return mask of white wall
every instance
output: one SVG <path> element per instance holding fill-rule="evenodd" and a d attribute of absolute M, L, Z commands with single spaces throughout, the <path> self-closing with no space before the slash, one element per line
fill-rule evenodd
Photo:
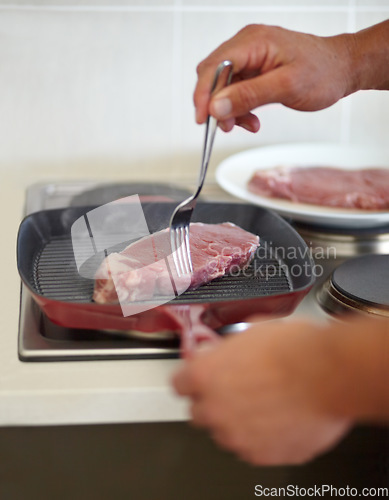
<path fill-rule="evenodd" d="M 148 178 L 157 165 L 161 176 L 171 181 L 177 176 L 195 178 L 203 139 L 203 128 L 195 125 L 192 95 L 196 77 L 196 64 L 220 43 L 248 23 L 268 23 L 322 35 L 328 35 L 359 29 L 389 17 L 388 0 L 297 0 L 296 5 L 288 0 L 62 0 L 0 0 L 0 176 L 11 172 L 20 174 L 20 182 L 27 183 L 43 176 L 60 177 L 64 175 L 95 177 L 107 174 L 124 178 Z M 212 165 L 235 151 L 266 144 L 295 141 L 330 141 L 387 145 L 389 133 L 389 92 L 368 91 L 347 98 L 329 109 L 316 113 L 300 113 L 274 104 L 257 110 L 263 127 L 256 136 L 240 130 L 228 134 L 218 133 Z"/>

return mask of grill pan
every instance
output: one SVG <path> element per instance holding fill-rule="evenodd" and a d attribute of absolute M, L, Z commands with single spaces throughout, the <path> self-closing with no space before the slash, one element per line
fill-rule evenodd
<path fill-rule="evenodd" d="M 71 237 L 71 227 L 75 220 L 97 207 L 74 207 L 36 212 L 26 217 L 20 225 L 17 243 L 17 262 L 20 276 L 45 315 L 54 323 L 67 328 L 113 331 L 128 334 L 139 332 L 154 337 L 156 333 L 163 335 L 167 332 L 185 333 L 190 327 L 200 335 L 203 329 L 205 337 L 209 329 L 216 330 L 226 325 L 242 322 L 248 315 L 257 314 L 284 316 L 290 314 L 310 289 L 314 283 L 313 263 L 309 250 L 304 241 L 288 223 L 275 213 L 261 207 L 235 203 L 218 203 L 198 202 L 191 222 L 217 223 L 232 222 L 260 237 L 260 246 L 250 267 L 238 275 L 219 278 L 193 291 L 188 291 L 169 302 L 131 316 L 123 317 L 120 305 L 97 304 L 92 301 L 93 281 L 79 276 L 74 258 Z M 143 211 L 151 234 L 166 227 L 177 203 L 142 203 Z M 190 311 L 190 321 L 185 320 L 184 310 Z M 128 243 L 123 242 L 122 249 Z"/>

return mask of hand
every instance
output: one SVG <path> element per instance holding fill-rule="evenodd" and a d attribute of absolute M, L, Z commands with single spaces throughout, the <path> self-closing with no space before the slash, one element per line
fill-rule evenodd
<path fill-rule="evenodd" d="M 227 339 L 213 350 L 200 353 L 188 361 L 174 377 L 173 384 L 178 394 L 191 397 L 191 413 L 194 424 L 208 429 L 216 442 L 223 447 L 234 452 L 244 460 L 257 465 L 295 464 L 304 462 L 330 448 L 348 431 L 352 422 L 349 418 L 332 409 L 332 401 L 340 397 L 344 368 L 331 344 L 338 337 L 308 323 L 296 322 L 258 323 L 242 334 Z"/>
<path fill-rule="evenodd" d="M 235 124 L 243 127 L 252 132 L 259 131 L 259 120 L 250 111 L 264 104 L 276 102 L 297 110 L 312 111 L 328 107 L 352 91 L 350 55 L 349 46 L 352 41 L 352 35 L 342 35 L 325 38 L 287 30 L 279 27 L 260 25 L 250 25 L 241 30 L 238 34 L 224 43 L 198 65 L 198 80 L 194 94 L 197 123 L 203 123 L 209 113 L 219 120 L 219 124 L 224 131 L 230 131 Z M 227 59 L 232 61 L 234 70 L 233 84 L 221 90 L 210 100 L 210 88 L 216 67 L 221 61 Z"/>

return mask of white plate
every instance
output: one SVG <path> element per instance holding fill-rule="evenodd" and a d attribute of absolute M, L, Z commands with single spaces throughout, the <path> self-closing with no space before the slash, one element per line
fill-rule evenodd
<path fill-rule="evenodd" d="M 256 195 L 248 191 L 247 184 L 255 170 L 271 168 L 280 165 L 313 166 L 329 166 L 345 168 L 389 167 L 389 149 L 367 148 L 356 146 L 345 146 L 321 143 L 295 143 L 261 147 L 236 154 L 226 159 L 216 169 L 216 180 L 221 187 L 231 194 L 251 203 L 275 210 L 282 215 L 304 223 L 333 227 L 356 228 L 365 228 L 381 226 L 389 223 L 389 211 L 369 211 L 363 210 L 334 208 L 298 203 Z"/>

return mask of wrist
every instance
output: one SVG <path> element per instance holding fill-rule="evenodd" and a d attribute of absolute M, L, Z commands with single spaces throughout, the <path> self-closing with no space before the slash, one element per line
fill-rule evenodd
<path fill-rule="evenodd" d="M 389 20 L 360 31 L 354 34 L 346 35 L 349 54 L 350 68 L 351 78 L 350 93 L 360 90 L 367 90 L 371 89 L 382 90 L 389 90 Z"/>
<path fill-rule="evenodd" d="M 330 62 L 328 70 L 330 74 L 332 82 L 339 88 L 339 98 L 347 96 L 361 89 L 360 72 L 358 62 L 358 55 L 359 51 L 355 35 L 346 33 L 325 38 L 324 39 L 328 45 L 330 52 Z"/>

